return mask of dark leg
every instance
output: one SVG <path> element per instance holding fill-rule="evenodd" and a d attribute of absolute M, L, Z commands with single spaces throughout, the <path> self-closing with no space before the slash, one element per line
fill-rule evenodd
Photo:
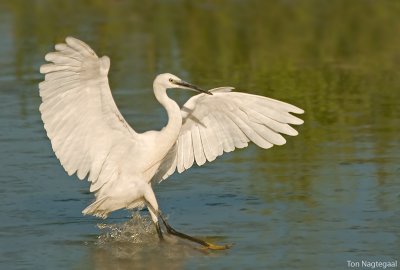
<path fill-rule="evenodd" d="M 155 225 L 158 236 L 160 240 L 161 241 L 165 240 L 164 239 L 160 225 L 160 224 L 157 217 L 158 211 L 158 206 L 154 193 L 150 187 L 145 196 L 145 202 L 146 204 L 152 219 Z"/>
<path fill-rule="evenodd" d="M 213 244 L 197 238 L 191 236 L 177 231 L 170 226 L 166 221 L 164 217 L 163 217 L 160 212 L 159 215 L 163 222 L 168 232 L 169 233 L 176 236 L 186 239 L 190 241 L 195 242 L 209 249 L 216 250 L 224 250 L 230 248 L 230 245 L 224 245 L 222 246 Z"/>
<path fill-rule="evenodd" d="M 159 222 L 156 222 L 155 224 L 159 239 L 162 241 L 164 240 L 164 239 L 161 228 Z"/>

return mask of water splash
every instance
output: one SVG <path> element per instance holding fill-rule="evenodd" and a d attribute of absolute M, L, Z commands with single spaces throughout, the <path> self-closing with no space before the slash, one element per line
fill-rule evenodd
<path fill-rule="evenodd" d="M 108 224 L 102 223 L 97 225 L 101 232 L 95 244 L 100 247 L 112 243 L 129 243 L 136 244 L 154 242 L 158 240 L 154 226 L 149 216 L 141 216 L 139 212 L 134 212 L 131 219 L 123 223 L 117 224 Z"/>
<path fill-rule="evenodd" d="M 91 261 L 97 269 L 115 269 L 116 265 L 122 269 L 131 269 L 132 266 L 135 269 L 159 269 L 164 268 L 167 264 L 169 269 L 181 269 L 187 257 L 198 256 L 205 253 L 191 243 L 182 240 L 164 232 L 164 241 L 160 243 L 154 224 L 149 216 L 142 216 L 139 212 L 135 212 L 130 220 L 119 224 L 98 224 L 100 234 L 90 252 Z"/>

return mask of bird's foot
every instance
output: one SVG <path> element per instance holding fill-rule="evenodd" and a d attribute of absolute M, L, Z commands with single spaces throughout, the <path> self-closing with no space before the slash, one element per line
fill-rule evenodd
<path fill-rule="evenodd" d="M 163 222 L 166 228 L 168 233 L 179 237 L 188 240 L 199 244 L 203 246 L 202 250 L 224 250 L 229 249 L 232 245 L 233 244 L 225 245 L 218 245 L 211 243 L 205 241 L 183 233 L 177 231 L 168 224 L 163 216 L 160 214 L 161 219 Z"/>
<path fill-rule="evenodd" d="M 234 245 L 233 244 L 217 245 L 212 243 L 206 242 L 204 243 L 207 243 L 207 246 L 204 246 L 203 249 L 210 250 L 225 250 L 230 248 Z"/>

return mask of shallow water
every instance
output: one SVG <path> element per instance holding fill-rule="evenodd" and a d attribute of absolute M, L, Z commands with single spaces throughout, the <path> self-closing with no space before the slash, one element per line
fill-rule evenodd
<path fill-rule="evenodd" d="M 148 1 L 136 4 L 129 1 L 91 1 L 57 3 L 44 0 L 27 4 L 23 1 L 1 1 L 0 6 L 0 150 L 0 213 L 0 269 L 338 269 L 346 269 L 348 260 L 400 260 L 400 119 L 400 35 L 398 35 L 400 4 L 396 1 L 223 1 L 216 3 L 212 1 Z M 205 166 L 177 175 L 154 187 L 161 207 L 175 228 L 218 243 L 234 243 L 230 251 L 206 252 L 191 244 L 172 238 L 164 245 L 159 244 L 156 233 L 145 210 L 137 212 L 118 211 L 105 220 L 82 216 L 81 212 L 93 199 L 86 182 L 66 175 L 52 151 L 37 110 L 40 103 L 37 86 L 42 77 L 38 72 L 46 52 L 68 35 L 79 37 L 89 43 L 97 52 L 111 56 L 110 82 L 117 104 L 127 120 L 139 131 L 160 128 L 166 121 L 164 112 L 154 99 L 151 89 L 152 81 L 156 74 L 167 71 L 207 88 L 231 84 L 241 90 L 284 100 L 305 109 L 305 124 L 298 128 L 300 135 L 289 139 L 287 145 L 265 151 L 253 146 L 228 154 Z M 176 91 L 171 95 L 182 103 L 192 94 Z"/>

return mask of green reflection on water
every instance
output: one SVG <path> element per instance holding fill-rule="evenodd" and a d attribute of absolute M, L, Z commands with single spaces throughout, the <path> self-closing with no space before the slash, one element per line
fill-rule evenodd
<path fill-rule="evenodd" d="M 5 6 L 13 17 L 13 33 L 15 41 L 15 74 L 20 78 L 37 71 L 37 61 L 49 48 L 50 44 L 62 41 L 65 36 L 74 35 L 83 38 L 101 54 L 107 54 L 112 58 L 111 83 L 114 89 L 129 87 L 149 88 L 153 75 L 168 70 L 204 86 L 233 85 L 242 90 L 270 96 L 291 102 L 305 109 L 305 125 L 300 128 L 300 136 L 292 140 L 285 147 L 266 152 L 258 151 L 256 159 L 262 164 L 282 163 L 291 166 L 278 166 L 268 165 L 257 171 L 264 173 L 269 171 L 281 176 L 267 182 L 291 181 L 287 175 L 297 176 L 301 190 L 308 190 L 312 170 L 299 175 L 307 163 L 319 166 L 315 161 L 323 158 L 345 163 L 360 151 L 358 144 L 362 139 L 368 141 L 378 159 L 390 150 L 400 131 L 398 120 L 399 115 L 400 79 L 398 72 L 400 65 L 400 37 L 397 33 L 400 26 L 400 1 L 201 1 L 63 1 L 31 1 L 28 6 L 25 1 L 9 1 Z M 376 178 L 383 183 L 388 174 L 382 167 Z M 338 143 L 334 150 L 324 147 L 324 143 Z M 130 96 L 122 105 L 129 106 L 134 96 Z M 21 95 L 21 106 L 25 106 L 25 95 Z M 310 195 L 297 197 L 306 201 Z M 155 105 L 147 104 L 152 110 Z M 150 90 L 145 95 L 152 95 Z"/>

